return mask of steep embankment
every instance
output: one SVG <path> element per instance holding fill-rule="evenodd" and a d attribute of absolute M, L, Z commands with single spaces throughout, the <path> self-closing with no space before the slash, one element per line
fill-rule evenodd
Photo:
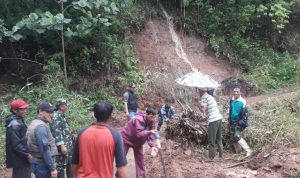
<path fill-rule="evenodd" d="M 161 74 L 171 74 L 171 82 L 164 80 L 165 83 L 161 82 L 162 85 L 169 85 L 175 83 L 173 79 L 178 77 L 184 73 L 192 72 L 192 67 L 199 70 L 203 73 L 210 75 L 221 83 L 225 79 L 239 75 L 242 72 L 229 66 L 228 61 L 215 57 L 206 47 L 205 42 L 193 37 L 188 36 L 183 33 L 176 34 L 172 25 L 166 21 L 158 20 L 150 20 L 145 25 L 145 29 L 134 36 L 134 41 L 139 58 L 139 67 L 151 73 L 156 73 L 159 79 L 165 76 Z M 200 155 L 205 155 L 205 150 L 203 147 L 199 149 L 183 149 L 178 143 L 162 138 L 162 146 L 166 163 L 167 177 L 181 178 L 186 177 L 193 177 L 197 178 L 202 177 L 283 177 L 285 176 L 290 177 L 296 174 L 297 170 L 296 165 L 300 163 L 299 159 L 300 153 L 299 149 L 289 148 L 285 146 L 272 147 L 270 152 L 263 152 L 252 158 L 247 160 L 239 160 L 243 157 L 238 154 L 234 154 L 230 152 L 225 152 L 224 156 L 224 160 L 207 161 Z M 152 157 L 149 153 L 149 147 L 145 146 L 145 162 L 147 173 L 147 177 L 151 178 L 164 177 L 163 169 L 159 157 Z M 258 96 L 248 100 L 254 105 L 256 102 L 265 100 L 273 96 Z M 150 96 L 159 98 L 161 91 L 151 90 Z M 180 94 L 175 92 L 172 97 L 176 97 Z M 132 163 L 128 169 L 134 169 Z M 128 158 L 132 161 L 132 156 Z M 163 135 L 164 130 L 160 132 Z M 173 89 L 173 86 L 168 88 Z M 201 151 L 198 153 L 194 152 Z"/>
<path fill-rule="evenodd" d="M 180 74 L 187 73 L 192 71 L 191 66 L 199 70 L 203 73 L 210 75 L 218 81 L 220 82 L 227 78 L 237 75 L 239 71 L 229 66 L 228 61 L 215 57 L 207 48 L 205 43 L 201 40 L 194 37 L 190 37 L 182 33 L 176 34 L 172 25 L 167 23 L 166 21 L 158 20 L 150 20 L 145 25 L 145 29 L 134 36 L 134 41 L 139 58 L 139 64 L 140 68 L 153 71 L 168 72 L 173 72 L 175 71 Z"/>

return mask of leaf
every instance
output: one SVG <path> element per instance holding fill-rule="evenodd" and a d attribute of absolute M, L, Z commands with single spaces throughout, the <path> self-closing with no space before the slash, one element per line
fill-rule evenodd
<path fill-rule="evenodd" d="M 63 21 L 64 17 L 65 16 L 61 13 L 60 13 L 55 16 L 59 21 Z"/>
<path fill-rule="evenodd" d="M 119 10 L 114 2 L 112 2 L 110 6 L 114 14 L 117 14 L 115 13 L 119 12 Z"/>
<path fill-rule="evenodd" d="M 37 29 L 39 28 L 35 29 L 36 32 L 37 30 L 37 33 L 41 34 L 45 32 L 47 30 L 43 29 Z"/>
<path fill-rule="evenodd" d="M 16 41 L 19 41 L 23 36 L 19 34 L 13 34 L 15 35 L 11 35 L 12 39 Z"/>
<path fill-rule="evenodd" d="M 104 7 L 104 10 L 109 13 L 110 12 L 110 8 L 106 7 Z"/>
<path fill-rule="evenodd" d="M 67 31 L 64 32 L 64 34 L 66 37 L 70 37 L 75 36 L 75 33 L 73 31 L 72 32 L 70 28 L 68 28 Z"/>
<path fill-rule="evenodd" d="M 101 1 L 104 5 L 108 5 L 108 1 L 106 0 L 101 0 Z"/>
<path fill-rule="evenodd" d="M 36 13 L 30 13 L 29 15 L 29 19 L 32 21 L 36 21 L 39 17 Z"/>
<path fill-rule="evenodd" d="M 46 13 L 45 11 L 45 16 L 49 17 L 49 18 L 53 17 L 52 13 L 48 11 Z"/>
<path fill-rule="evenodd" d="M 64 18 L 63 23 L 67 24 L 71 22 L 71 19 Z"/>
<path fill-rule="evenodd" d="M 108 22 L 104 22 L 106 23 L 102 23 L 106 26 L 110 26 L 112 24 Z"/>
<path fill-rule="evenodd" d="M 17 32 L 20 28 L 19 26 L 13 26 L 12 31 L 13 33 Z"/>

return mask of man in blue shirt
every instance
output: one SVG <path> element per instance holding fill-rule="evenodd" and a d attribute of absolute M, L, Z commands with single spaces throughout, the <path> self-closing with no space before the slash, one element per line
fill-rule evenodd
<path fill-rule="evenodd" d="M 166 122 L 170 119 L 172 118 L 175 113 L 175 110 L 173 106 L 172 107 L 168 101 L 166 104 L 162 106 L 159 112 L 158 119 L 158 123 L 157 130 L 160 131 L 160 129 L 164 121 L 166 121 Z"/>
<path fill-rule="evenodd" d="M 38 113 L 37 118 L 32 121 L 28 128 L 27 133 L 28 145 L 30 153 L 32 156 L 32 170 L 36 177 L 37 178 L 57 178 L 57 172 L 54 158 L 57 154 L 57 148 L 55 144 L 55 141 L 52 135 L 48 124 L 51 120 L 53 115 L 54 107 L 46 102 L 41 102 L 37 108 Z"/>

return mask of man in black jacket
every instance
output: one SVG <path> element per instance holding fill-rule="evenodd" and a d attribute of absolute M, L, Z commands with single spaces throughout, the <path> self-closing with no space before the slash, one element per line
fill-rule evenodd
<path fill-rule="evenodd" d="M 137 113 L 138 105 L 138 99 L 135 93 L 134 94 L 135 87 L 136 87 L 134 83 L 131 83 L 128 87 L 126 91 L 123 96 L 124 100 L 124 104 L 125 112 L 128 117 L 128 120 L 134 119 Z"/>
<path fill-rule="evenodd" d="M 23 119 L 27 112 L 28 105 L 25 101 L 21 100 L 13 100 L 10 105 L 11 109 L 10 110 L 12 114 L 6 118 L 6 124 L 6 168 L 13 168 L 12 178 L 31 178 L 31 162 L 32 158 L 30 154 L 28 149 L 26 135 L 27 127 Z"/>

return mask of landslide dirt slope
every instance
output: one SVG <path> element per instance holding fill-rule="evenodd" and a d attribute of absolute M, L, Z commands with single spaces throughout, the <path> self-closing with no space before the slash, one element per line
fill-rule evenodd
<path fill-rule="evenodd" d="M 229 66 L 228 61 L 217 58 L 209 52 L 207 48 L 205 43 L 199 39 L 192 37 L 190 37 L 182 33 L 177 33 L 178 37 L 181 41 L 174 41 L 170 32 L 170 27 L 166 21 L 158 20 L 151 20 L 146 23 L 143 31 L 139 33 L 134 36 L 134 41 L 136 49 L 138 53 L 139 59 L 139 64 L 140 68 L 153 71 L 162 71 L 169 72 L 178 71 L 178 73 L 187 73 L 192 71 L 191 67 L 181 58 L 177 55 L 176 50 L 176 43 L 181 43 L 182 47 L 185 52 L 188 59 L 191 63 L 194 68 L 199 69 L 203 73 L 210 75 L 220 82 L 227 78 L 237 75 L 239 73 L 238 70 L 233 68 Z"/>
<path fill-rule="evenodd" d="M 241 72 L 237 69 L 230 67 L 228 61 L 217 58 L 210 52 L 206 48 L 206 43 L 197 38 L 188 36 L 180 32 L 177 34 L 180 41 L 176 41 L 172 36 L 169 24 L 165 21 L 161 20 L 150 20 L 145 25 L 144 30 L 134 36 L 134 42 L 139 58 L 139 67 L 147 71 L 156 72 L 184 74 L 192 71 L 191 66 L 180 57 L 176 51 L 176 46 L 180 42 L 192 67 L 198 69 L 203 73 L 213 76 L 216 80 L 220 82 L 228 78 L 239 75 Z M 224 156 L 225 160 L 219 161 L 217 157 L 214 162 L 206 161 L 198 154 L 194 154 L 193 150 L 185 150 L 178 145 L 178 143 L 163 138 L 162 145 L 166 163 L 167 177 L 174 178 L 191 178 L 214 177 L 224 178 L 227 177 L 285 177 L 292 177 L 294 172 L 300 171 L 297 167 L 300 162 L 300 150 L 296 149 L 284 147 L 274 148 L 272 153 L 269 156 L 259 155 L 248 160 L 238 161 L 241 155 L 225 152 Z M 162 167 L 158 156 L 154 158 L 150 155 L 148 146 L 145 146 L 145 155 L 147 178 L 157 178 L 164 177 Z M 156 98 L 161 96 L 153 96 L 161 91 L 153 91 L 148 95 L 152 98 Z M 131 165 L 128 169 L 135 169 Z"/>

